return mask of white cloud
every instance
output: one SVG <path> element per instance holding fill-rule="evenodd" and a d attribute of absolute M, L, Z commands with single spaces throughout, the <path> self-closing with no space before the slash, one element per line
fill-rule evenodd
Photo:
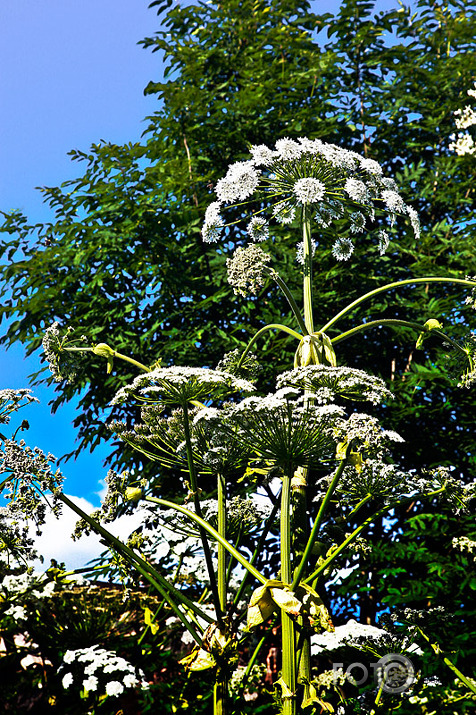
<path fill-rule="evenodd" d="M 36 561 L 34 565 L 36 569 L 43 570 L 49 567 L 51 558 L 64 563 L 67 569 L 83 568 L 90 560 L 98 557 L 106 548 L 99 540 L 99 536 L 93 534 L 81 537 L 78 541 L 72 541 L 71 536 L 79 516 L 63 504 L 63 513 L 57 520 L 50 512 L 47 516 L 40 536 L 36 536 L 33 527 L 31 531 L 31 536 L 35 541 L 35 549 L 45 558 L 42 566 Z M 131 515 L 123 516 L 113 522 L 104 526 L 117 538 L 126 539 L 133 530 L 140 524 L 141 518 L 140 511 Z M 72 501 L 88 514 L 96 508 L 83 497 L 69 496 Z"/>

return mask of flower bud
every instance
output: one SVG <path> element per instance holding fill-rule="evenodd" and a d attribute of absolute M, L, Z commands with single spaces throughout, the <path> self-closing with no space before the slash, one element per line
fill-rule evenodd
<path fill-rule="evenodd" d="M 135 487 L 126 487 L 124 494 L 126 501 L 132 501 L 137 503 L 142 497 L 143 493 L 142 489 Z"/>
<path fill-rule="evenodd" d="M 323 365 L 336 366 L 336 356 L 330 339 L 323 333 L 317 332 L 310 335 L 306 335 L 301 341 L 295 354 L 294 367 L 305 367 L 309 365 Z"/>

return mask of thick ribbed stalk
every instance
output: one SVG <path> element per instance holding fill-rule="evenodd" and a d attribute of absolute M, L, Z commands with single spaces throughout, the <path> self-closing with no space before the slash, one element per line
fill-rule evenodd
<path fill-rule="evenodd" d="M 188 406 L 185 402 L 183 406 L 184 416 L 184 432 L 187 456 L 187 460 L 190 479 L 190 483 L 195 511 L 198 517 L 203 518 L 200 502 L 197 480 L 196 476 L 190 432 L 189 421 Z M 220 627 L 223 625 L 222 613 L 218 591 L 216 575 L 214 571 L 213 562 L 206 532 L 203 527 L 199 524 L 199 531 L 210 583 L 211 590 L 217 617 L 217 621 Z"/>
<path fill-rule="evenodd" d="M 214 690 L 213 715 L 226 715 L 227 686 L 226 679 L 223 679 L 223 674 L 220 674 L 220 679 L 215 683 Z"/>
<path fill-rule="evenodd" d="M 218 590 L 221 612 L 225 614 L 226 608 L 226 550 L 222 543 L 218 543 Z M 217 487 L 218 509 L 217 519 L 218 521 L 218 532 L 225 540 L 226 536 L 226 513 L 225 490 L 225 483 L 223 475 L 217 475 Z"/>
<path fill-rule="evenodd" d="M 303 243 L 303 257 L 304 265 L 303 288 L 304 319 L 308 334 L 312 334 L 314 331 L 313 321 L 312 300 L 312 254 L 311 231 L 310 209 L 304 205 L 302 213 Z"/>
<path fill-rule="evenodd" d="M 214 715 L 225 715 L 226 709 L 228 691 L 226 667 L 221 667 L 218 672 L 214 690 Z M 218 591 L 221 613 L 225 615 L 227 598 L 226 589 L 226 550 L 222 542 L 218 542 Z M 217 489 L 218 511 L 217 515 L 218 525 L 218 532 L 223 539 L 226 540 L 226 506 L 225 483 L 223 475 L 219 474 L 217 477 Z"/>
<path fill-rule="evenodd" d="M 283 702 L 282 715 L 296 715 L 296 668 L 295 635 L 294 623 L 290 616 L 283 610 L 282 615 L 282 679 L 292 695 L 287 695 L 283 687 Z M 281 580 L 285 583 L 291 583 L 292 576 L 291 555 L 290 495 L 290 476 L 284 475 L 281 497 L 280 532 Z"/>
<path fill-rule="evenodd" d="M 308 534 L 307 491 L 307 484 L 308 468 L 299 468 L 295 473 L 291 481 L 292 499 L 292 529 L 293 537 L 292 548 L 295 563 L 301 559 L 306 545 Z M 311 679 L 310 656 L 310 639 L 303 629 L 300 639 L 302 642 L 302 646 L 296 654 L 296 659 L 299 664 L 298 673 L 298 683 L 304 686 L 304 701 L 309 697 L 309 686 L 308 684 Z M 302 629 L 304 624 L 302 616 L 297 620 Z M 293 587 L 293 591 L 298 582 L 294 574 Z"/>
<path fill-rule="evenodd" d="M 310 210 L 308 206 L 304 206 L 302 212 L 303 250 L 303 298 L 304 320 L 307 334 L 312 334 L 314 330 L 313 318 L 312 263 L 312 248 Z M 307 537 L 307 482 L 308 468 L 302 468 L 296 472 L 292 482 L 293 492 L 293 509 L 295 534 L 294 543 L 295 547 L 294 552 L 298 558 L 302 557 L 303 552 Z M 309 697 L 308 684 L 311 677 L 310 654 L 310 639 L 305 635 L 299 656 L 299 680 L 304 686 L 304 698 Z M 290 705 L 295 709 L 288 712 L 295 712 L 296 704 L 295 698 L 293 698 Z M 293 652 L 294 664 L 297 655 L 293 643 Z M 293 625 L 293 641 L 294 639 L 294 623 Z M 292 688 L 293 694 L 296 685 Z M 310 401 L 306 401 L 307 406 Z"/>
<path fill-rule="evenodd" d="M 310 535 L 305 548 L 302 554 L 301 562 L 295 572 L 292 586 L 293 590 L 298 584 L 304 571 L 310 554 L 317 536 L 328 504 L 336 488 L 345 466 L 347 460 L 342 460 L 336 472 L 322 501 Z"/>

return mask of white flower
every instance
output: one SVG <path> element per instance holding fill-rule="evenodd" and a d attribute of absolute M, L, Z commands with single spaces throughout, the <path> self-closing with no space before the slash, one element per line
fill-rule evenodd
<path fill-rule="evenodd" d="M 354 250 L 354 245 L 349 238 L 338 238 L 334 244 L 332 251 L 335 258 L 340 261 L 348 260 L 352 254 Z"/>
<path fill-rule="evenodd" d="M 351 199 L 355 201 L 360 203 L 364 203 L 368 201 L 370 197 L 369 191 L 367 185 L 363 181 L 353 178 L 348 178 L 345 183 L 344 189 Z"/>
<path fill-rule="evenodd" d="M 217 242 L 219 240 L 224 224 L 223 220 L 220 218 L 218 218 L 214 221 L 206 222 L 202 228 L 202 238 L 204 242 L 209 243 Z"/>
<path fill-rule="evenodd" d="M 374 160 L 362 157 L 360 156 L 359 161 L 361 168 L 368 172 L 368 173 L 373 174 L 377 176 L 381 176 L 383 171 L 382 168 L 378 162 Z"/>
<path fill-rule="evenodd" d="M 136 686 L 139 682 L 137 678 L 131 673 L 125 675 L 123 679 L 124 686 L 127 688 L 131 688 Z"/>
<path fill-rule="evenodd" d="M 287 202 L 280 202 L 273 207 L 273 215 L 277 222 L 284 225 L 292 223 L 295 217 L 296 212 L 295 207 Z"/>
<path fill-rule="evenodd" d="M 232 257 L 227 259 L 226 263 L 228 276 L 228 283 L 233 287 L 234 293 L 245 297 L 250 293 L 256 295 L 259 289 L 264 286 L 268 275 L 266 271 L 266 266 L 272 257 L 256 245 L 252 243 L 249 247 L 238 247 Z"/>
<path fill-rule="evenodd" d="M 269 226 L 267 221 L 262 217 L 258 216 L 254 216 L 251 220 L 247 227 L 247 232 L 251 239 L 256 242 L 261 242 L 267 239 L 269 235 Z"/>
<path fill-rule="evenodd" d="M 84 690 L 90 692 L 88 691 L 93 691 L 97 690 L 98 682 L 98 678 L 92 675 L 86 679 L 84 680 L 82 685 Z"/>
<path fill-rule="evenodd" d="M 311 636 L 311 645 L 312 653 L 315 654 L 336 650 L 349 643 L 352 639 L 364 636 L 370 639 L 377 639 L 388 632 L 373 626 L 360 624 L 351 618 L 345 625 L 336 627 L 334 632 L 327 631 L 321 634 L 316 634 Z"/>
<path fill-rule="evenodd" d="M 298 158 L 302 154 L 303 150 L 302 146 L 297 142 L 289 138 L 284 138 L 276 141 L 276 150 L 278 154 L 280 159 L 288 160 Z"/>
<path fill-rule="evenodd" d="M 278 156 L 277 152 L 271 150 L 265 145 L 253 145 L 250 150 L 253 158 L 254 163 L 258 166 L 260 165 L 269 166 L 274 160 Z"/>
<path fill-rule="evenodd" d="M 166 368 L 157 368 L 147 373 L 137 376 L 130 385 L 120 389 L 112 400 L 110 404 L 119 404 L 133 396 L 147 402 L 161 402 L 165 404 L 181 404 L 206 397 L 221 396 L 237 391 L 254 392 L 255 388 L 250 382 L 233 376 L 228 373 L 210 369 L 185 366 L 174 366 Z"/>
<path fill-rule="evenodd" d="M 454 537 L 452 540 L 452 544 L 453 548 L 456 548 L 463 552 L 466 551 L 470 553 L 476 550 L 476 541 L 472 540 L 465 536 L 461 536 L 459 537 Z"/>
<path fill-rule="evenodd" d="M 120 695 L 124 692 L 124 688 L 123 684 L 117 681 L 111 681 L 106 684 L 106 695 L 115 697 Z"/>
<path fill-rule="evenodd" d="M 76 658 L 76 651 L 67 650 L 63 657 L 63 661 L 68 664 L 72 663 Z"/>
<path fill-rule="evenodd" d="M 378 246 L 380 255 L 384 255 L 389 244 L 389 236 L 387 232 L 383 230 L 379 230 L 377 234 L 378 240 Z"/>
<path fill-rule="evenodd" d="M 406 206 L 401 197 L 396 191 L 392 190 L 385 190 L 381 192 L 381 197 L 387 207 L 391 212 L 398 213 L 405 213 Z"/>
<path fill-rule="evenodd" d="M 216 187 L 216 193 L 220 201 L 228 203 L 232 203 L 238 200 L 243 201 L 252 195 L 258 184 L 260 175 L 258 171 L 254 168 L 253 162 L 237 162 L 229 167 L 227 174 L 224 178 L 219 180 Z"/>
<path fill-rule="evenodd" d="M 303 207 L 316 206 L 313 218 L 318 225 L 327 228 L 343 219 L 350 219 L 335 226 L 339 239 L 334 248 L 334 254 L 339 261 L 349 257 L 355 247 L 348 237 L 349 232 L 358 233 L 363 232 L 367 216 L 374 223 L 377 214 L 388 214 L 393 226 L 397 214 L 408 213 L 416 235 L 418 231 L 416 213 L 409 211 L 399 194 L 394 180 L 383 176 L 382 168 L 376 161 L 360 156 L 356 153 L 319 140 L 302 137 L 298 141 L 288 138 L 278 139 L 274 150 L 263 145 L 252 146 L 250 160 L 231 164 L 225 176 L 216 185 L 217 201 L 213 202 L 206 213 L 202 234 L 205 241 L 212 242 L 217 240 L 224 226 L 238 224 L 234 217 L 232 223 L 222 223 L 221 209 L 223 203 L 236 203 L 244 215 L 247 211 L 245 204 L 250 203 L 248 233 L 255 242 L 268 238 L 268 224 L 264 217 L 264 211 L 280 224 L 291 224 L 297 215 L 301 217 Z"/>
<path fill-rule="evenodd" d="M 311 177 L 298 179 L 294 185 L 293 192 L 300 204 L 318 203 L 324 196 L 326 188 L 324 183 L 318 179 Z"/>
<path fill-rule="evenodd" d="M 9 615 L 15 620 L 25 620 L 27 616 L 26 610 L 22 606 L 16 605 L 12 605 L 5 613 L 5 615 Z"/>
<path fill-rule="evenodd" d="M 458 156 L 471 155 L 476 153 L 476 144 L 472 136 L 468 133 L 459 133 L 456 138 L 454 134 L 449 138 L 453 140 L 449 147 L 450 151 L 455 151 Z"/>
<path fill-rule="evenodd" d="M 471 126 L 476 125 L 476 113 L 474 109 L 468 105 L 461 109 L 454 111 L 455 121 L 456 127 L 459 129 L 465 129 Z"/>
<path fill-rule="evenodd" d="M 337 367 L 322 365 L 311 365 L 304 367 L 298 367 L 280 374 L 276 381 L 276 386 L 279 388 L 285 385 L 290 385 L 311 391 L 319 403 L 331 401 L 337 396 L 360 401 L 367 400 L 377 404 L 392 397 L 392 393 L 387 389 L 383 380 L 358 369 L 343 366 Z"/>
<path fill-rule="evenodd" d="M 360 212 L 355 212 L 350 215 L 351 227 L 351 231 L 354 233 L 359 233 L 364 231 L 365 225 L 366 220 L 364 215 Z"/>
<path fill-rule="evenodd" d="M 218 202 L 212 202 L 207 208 L 205 214 L 205 223 L 211 223 L 221 219 L 221 215 L 220 213 L 221 207 L 221 203 L 217 201 Z"/>
<path fill-rule="evenodd" d="M 72 673 L 68 672 L 64 676 L 62 680 L 62 684 L 64 689 L 68 689 L 69 687 L 73 682 L 73 677 Z"/>

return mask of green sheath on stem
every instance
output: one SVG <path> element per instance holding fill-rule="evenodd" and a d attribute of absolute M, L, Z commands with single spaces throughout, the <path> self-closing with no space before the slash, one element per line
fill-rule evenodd
<path fill-rule="evenodd" d="M 296 715 L 296 656 L 294 623 L 292 618 L 282 609 L 282 679 L 290 694 L 286 693 L 283 686 L 283 715 Z M 290 583 L 292 575 L 291 558 L 290 500 L 290 476 L 284 475 L 281 497 L 280 531 L 281 547 L 281 580 L 285 583 Z"/>

